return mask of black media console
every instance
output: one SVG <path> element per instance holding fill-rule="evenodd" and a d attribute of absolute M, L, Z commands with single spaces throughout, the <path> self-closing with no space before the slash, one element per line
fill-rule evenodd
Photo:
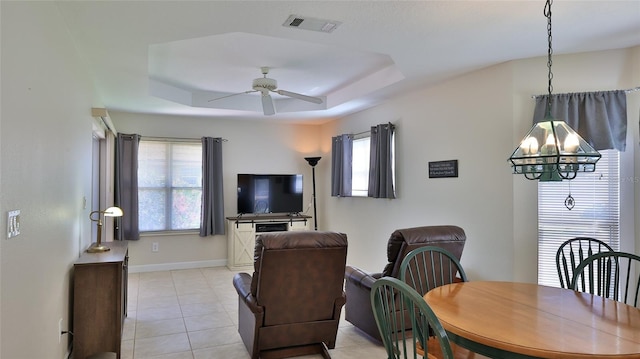
<path fill-rule="evenodd" d="M 287 231 L 288 227 L 287 222 L 280 223 L 276 222 L 274 223 L 256 223 L 255 225 L 255 229 L 256 233 L 272 232 L 281 231 Z"/>

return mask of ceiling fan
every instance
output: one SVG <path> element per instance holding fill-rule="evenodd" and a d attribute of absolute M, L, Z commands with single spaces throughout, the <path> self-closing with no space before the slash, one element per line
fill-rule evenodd
<path fill-rule="evenodd" d="M 280 95 L 318 104 L 323 102 L 322 98 L 309 96 L 293 92 L 277 89 L 277 81 L 274 79 L 266 77 L 269 71 L 269 67 L 261 67 L 261 71 L 264 77 L 254 79 L 252 85 L 253 90 L 246 91 L 216 98 L 208 101 L 210 102 L 237 95 L 257 92 L 261 92 L 261 96 L 263 111 L 264 115 L 275 115 L 275 109 L 272 97 L 271 98 L 270 91 Z"/>

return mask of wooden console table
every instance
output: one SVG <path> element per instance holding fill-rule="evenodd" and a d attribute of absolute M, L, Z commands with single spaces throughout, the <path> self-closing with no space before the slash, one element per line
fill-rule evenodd
<path fill-rule="evenodd" d="M 310 216 L 304 215 L 296 215 L 292 216 L 286 215 L 265 214 L 259 215 L 227 217 L 227 232 L 228 246 L 227 267 L 232 270 L 245 269 L 254 265 L 254 252 L 256 235 L 264 232 L 277 231 L 289 231 L 310 230 Z"/>
<path fill-rule="evenodd" d="M 73 296 L 73 355 L 75 359 L 84 359 L 92 355 L 102 352 L 113 352 L 120 358 L 123 323 L 126 316 L 128 263 L 128 246 L 126 240 L 102 243 L 112 250 L 100 253 L 83 253 L 74 265 L 73 284 L 74 291 Z"/>

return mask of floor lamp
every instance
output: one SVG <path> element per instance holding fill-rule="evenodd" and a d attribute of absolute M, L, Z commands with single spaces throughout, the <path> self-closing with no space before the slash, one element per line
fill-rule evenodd
<path fill-rule="evenodd" d="M 305 157 L 305 160 L 311 165 L 312 169 L 313 191 L 313 196 L 314 218 L 314 230 L 318 231 L 317 230 L 317 210 L 316 206 L 315 175 L 315 167 L 320 159 L 322 158 L 320 157 Z"/>

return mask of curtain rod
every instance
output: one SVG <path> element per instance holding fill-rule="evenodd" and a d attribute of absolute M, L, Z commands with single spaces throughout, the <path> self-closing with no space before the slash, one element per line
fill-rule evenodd
<path fill-rule="evenodd" d="M 349 134 L 355 137 L 366 134 L 370 134 L 371 132 L 371 130 L 367 130 L 365 131 L 353 134 Z M 394 128 L 395 128 L 395 125 L 392 123 L 390 122 L 386 123 L 390 125 Z M 371 126 L 374 127 L 376 126 Z"/>
<path fill-rule="evenodd" d="M 633 92 L 638 91 L 640 90 L 640 86 L 638 87 L 622 90 L 615 90 L 595 91 L 589 91 L 592 92 L 607 92 L 620 91 L 624 91 L 625 93 L 629 93 Z M 588 92 L 572 92 L 568 93 L 564 93 L 556 94 L 557 95 L 563 95 L 581 93 L 590 93 Z M 542 94 L 540 95 L 533 95 L 530 97 L 535 98 L 549 95 L 547 94 Z"/>
<path fill-rule="evenodd" d="M 163 137 L 145 136 L 141 136 L 142 139 L 158 141 L 166 141 L 187 142 L 193 142 L 200 141 L 202 137 L 200 138 L 188 138 L 168 137 Z M 229 140 L 222 138 L 222 142 L 226 142 Z"/>

